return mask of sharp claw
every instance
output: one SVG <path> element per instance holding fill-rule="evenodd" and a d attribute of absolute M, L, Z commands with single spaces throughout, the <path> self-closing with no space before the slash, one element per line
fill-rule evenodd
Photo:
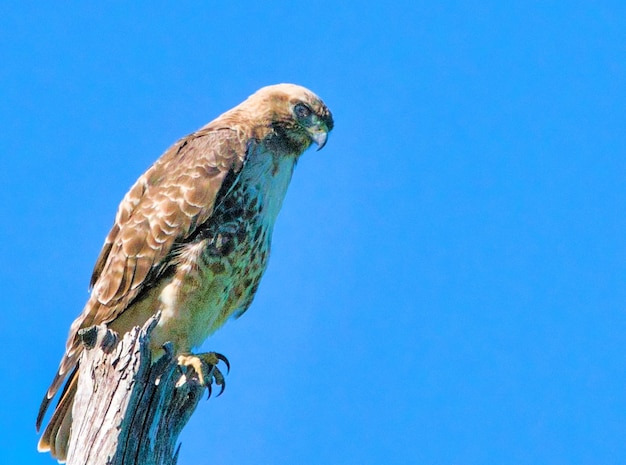
<path fill-rule="evenodd" d="M 225 381 L 223 381 L 220 383 L 221 389 L 219 393 L 220 394 L 217 394 L 216 398 L 220 396 L 221 396 L 225 389 Z"/>
<path fill-rule="evenodd" d="M 225 380 L 223 375 L 217 365 L 220 361 L 225 364 L 229 374 L 230 368 L 230 364 L 227 358 L 221 354 L 213 352 L 214 353 L 201 354 L 198 356 L 187 356 L 183 355 L 179 356 L 179 369 L 184 376 L 188 370 L 181 369 L 182 365 L 192 368 L 197 373 L 199 383 L 206 387 L 208 392 L 207 400 L 213 395 L 212 384 L 220 385 L 220 392 L 215 396 L 218 397 L 225 391 Z M 201 366 L 196 363 L 199 361 Z"/>
<path fill-rule="evenodd" d="M 223 361 L 224 363 L 227 367 L 227 374 L 229 374 L 230 370 L 230 364 L 227 358 L 223 355 L 219 353 L 216 353 L 217 359 Z"/>

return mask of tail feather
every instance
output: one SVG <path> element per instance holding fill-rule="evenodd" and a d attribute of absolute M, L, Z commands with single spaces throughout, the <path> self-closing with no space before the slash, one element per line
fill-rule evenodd
<path fill-rule="evenodd" d="M 67 373 L 72 370 L 71 378 L 73 376 L 77 366 L 77 360 L 81 353 L 76 351 L 74 354 L 64 356 L 58 371 L 50 385 L 41 403 L 36 422 L 36 428 L 38 432 L 40 430 L 43 419 L 51 401 L 55 396 L 65 381 L 68 376 Z M 61 396 L 62 398 L 67 389 L 69 382 L 67 382 L 64 387 Z"/>
<path fill-rule="evenodd" d="M 65 461 L 67 456 L 72 418 L 72 407 L 77 387 L 78 371 L 75 369 L 70 376 L 52 416 L 41 437 L 38 444 L 38 451 L 43 452 L 49 451 L 51 455 L 61 462 Z M 46 410 L 51 399 L 46 396 L 42 404 L 37 422 L 38 429 L 40 425 Z"/>

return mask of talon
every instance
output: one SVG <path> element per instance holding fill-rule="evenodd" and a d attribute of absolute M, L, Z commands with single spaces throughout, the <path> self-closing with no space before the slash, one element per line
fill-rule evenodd
<path fill-rule="evenodd" d="M 219 353 L 215 353 L 216 357 L 223 362 L 227 367 L 227 374 L 229 374 L 230 370 L 230 364 L 227 358 L 223 355 Z"/>
<path fill-rule="evenodd" d="M 212 383 L 221 386 L 219 394 L 215 397 L 219 397 L 225 390 L 225 380 L 223 375 L 217 366 L 221 360 L 227 367 L 227 374 L 230 370 L 230 365 L 227 359 L 224 355 L 213 352 L 194 355 L 180 355 L 178 358 L 178 365 L 188 367 L 194 370 L 201 385 L 206 387 L 208 392 L 207 400 L 212 394 Z"/>
<path fill-rule="evenodd" d="M 219 393 L 217 394 L 216 398 L 221 396 L 225 389 L 225 382 L 223 379 L 221 383 L 217 383 L 221 386 L 221 389 Z"/>

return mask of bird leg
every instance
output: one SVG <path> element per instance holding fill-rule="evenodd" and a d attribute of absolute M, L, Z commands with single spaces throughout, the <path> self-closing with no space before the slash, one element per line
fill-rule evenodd
<path fill-rule="evenodd" d="M 227 368 L 227 374 L 230 369 L 230 365 L 227 359 L 224 355 L 214 352 L 208 352 L 199 354 L 184 354 L 178 356 L 178 365 L 186 367 L 190 367 L 196 372 L 199 381 L 202 386 L 206 386 L 208 390 L 208 396 L 211 396 L 213 383 L 221 387 L 218 397 L 222 394 L 225 388 L 225 378 L 217 366 L 220 361 L 224 362 Z"/>

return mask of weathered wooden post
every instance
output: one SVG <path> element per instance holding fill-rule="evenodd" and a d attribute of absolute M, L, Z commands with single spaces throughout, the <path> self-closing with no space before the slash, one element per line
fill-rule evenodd
<path fill-rule="evenodd" d="M 91 327 L 80 332 L 80 337 L 86 348 L 80 361 L 78 386 L 73 408 L 73 421 L 67 460 L 67 465 L 172 465 L 176 463 L 179 449 L 176 444 L 180 433 L 195 409 L 205 390 L 192 370 L 186 377 L 167 346 L 165 355 L 153 364 L 148 342 L 158 320 L 157 316 L 152 318 L 141 328 L 137 327 L 128 333 L 118 342 L 118 336 L 103 325 Z"/>

